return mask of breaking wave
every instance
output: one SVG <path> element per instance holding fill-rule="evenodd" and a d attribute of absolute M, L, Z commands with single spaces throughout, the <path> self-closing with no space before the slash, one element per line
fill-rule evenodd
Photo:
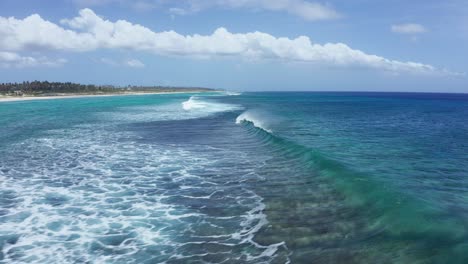
<path fill-rule="evenodd" d="M 240 124 L 244 122 L 247 122 L 253 124 L 254 126 L 263 130 L 270 133 L 273 133 L 271 129 L 269 128 L 267 123 L 259 114 L 249 110 L 243 113 L 236 118 L 236 124 Z"/>
<path fill-rule="evenodd" d="M 178 100 L 157 104 L 142 106 L 123 107 L 115 111 L 110 112 L 98 113 L 105 121 L 111 120 L 119 123 L 124 122 L 146 122 L 195 119 L 206 117 L 219 113 L 232 111 L 241 110 L 241 106 L 232 104 L 220 103 L 208 98 L 204 99 L 196 96 L 192 96 L 187 100 L 182 102 Z"/>
<path fill-rule="evenodd" d="M 192 96 L 186 101 L 182 103 L 182 106 L 184 110 L 189 111 L 195 111 L 207 113 L 211 113 L 224 112 L 237 110 L 241 109 L 241 107 L 236 105 L 207 101 L 203 100 L 199 97 L 195 96 Z"/>
<path fill-rule="evenodd" d="M 226 95 L 231 96 L 238 96 L 243 94 L 240 92 L 226 91 L 226 93 L 225 91 Z"/>

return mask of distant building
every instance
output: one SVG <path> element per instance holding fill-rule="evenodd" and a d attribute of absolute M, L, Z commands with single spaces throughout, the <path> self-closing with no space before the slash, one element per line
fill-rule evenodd
<path fill-rule="evenodd" d="M 15 90 L 14 92 L 13 90 L 13 95 L 16 96 L 23 96 L 24 95 L 23 91 L 19 90 Z"/>

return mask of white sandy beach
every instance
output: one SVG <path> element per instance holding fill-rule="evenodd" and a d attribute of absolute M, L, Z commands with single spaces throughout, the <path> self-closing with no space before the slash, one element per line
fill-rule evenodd
<path fill-rule="evenodd" d="M 91 94 L 75 95 L 77 94 L 69 95 L 46 96 L 0 96 L 0 103 L 3 102 L 23 101 L 36 100 L 60 99 L 69 98 L 75 98 L 96 97 L 100 97 L 119 96 L 140 95 L 163 94 L 169 94 L 192 93 L 202 93 L 200 92 L 189 92 L 186 91 L 182 92 L 134 92 L 114 94 Z"/>

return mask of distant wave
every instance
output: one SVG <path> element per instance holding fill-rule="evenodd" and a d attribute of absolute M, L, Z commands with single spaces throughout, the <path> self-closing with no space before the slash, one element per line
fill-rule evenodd
<path fill-rule="evenodd" d="M 198 109 L 202 109 L 207 107 L 208 106 L 207 103 L 200 101 L 196 100 L 196 97 L 193 96 L 189 98 L 189 100 L 183 102 L 182 105 L 183 109 L 189 111 L 189 110 Z"/>
<path fill-rule="evenodd" d="M 192 96 L 186 101 L 182 102 L 182 108 L 187 111 L 194 111 L 198 112 L 209 113 L 224 112 L 237 110 L 241 109 L 241 107 L 237 105 L 229 104 L 214 102 L 206 101 L 196 96 Z"/>
<path fill-rule="evenodd" d="M 137 106 L 124 107 L 112 112 L 106 112 L 96 113 L 105 120 L 111 120 L 117 122 L 150 122 L 176 120 L 186 120 L 206 117 L 217 113 L 233 111 L 244 109 L 239 105 L 233 104 L 221 103 L 211 99 L 212 96 L 201 97 L 193 96 L 186 101 L 174 100 L 169 100 L 156 104 Z"/>
<path fill-rule="evenodd" d="M 238 96 L 242 94 L 243 93 L 237 92 L 226 91 L 226 95 L 231 96 Z"/>
<path fill-rule="evenodd" d="M 258 113 L 255 113 L 251 111 L 247 111 L 239 115 L 236 119 L 236 124 L 240 124 L 244 122 L 248 122 L 254 125 L 254 126 L 263 130 L 270 133 L 274 132 L 267 126 L 266 122 L 262 119 Z"/>

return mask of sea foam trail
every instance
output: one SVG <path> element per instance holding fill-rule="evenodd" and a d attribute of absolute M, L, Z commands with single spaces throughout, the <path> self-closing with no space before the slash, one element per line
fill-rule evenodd
<path fill-rule="evenodd" d="M 254 126 L 259 128 L 270 133 L 274 133 L 273 132 L 268 126 L 264 120 L 260 117 L 258 113 L 256 113 L 249 111 L 247 111 L 243 113 L 236 118 L 236 124 L 240 124 L 244 122 L 249 122 L 253 124 Z"/>

